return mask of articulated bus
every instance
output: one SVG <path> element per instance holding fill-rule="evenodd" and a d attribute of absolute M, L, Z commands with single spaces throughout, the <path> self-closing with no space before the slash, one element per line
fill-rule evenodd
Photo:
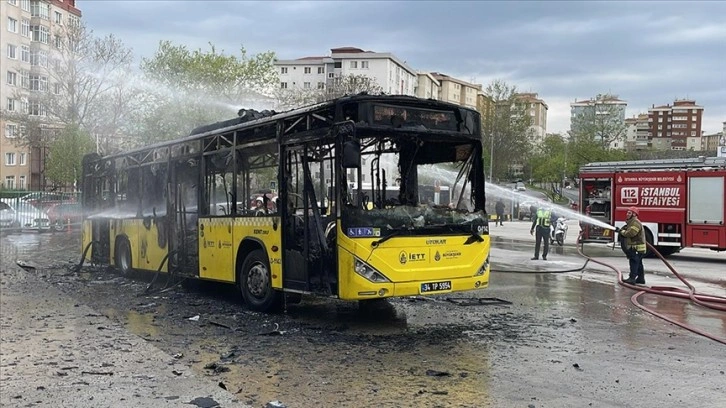
<path fill-rule="evenodd" d="M 189 136 L 106 157 L 90 154 L 83 160 L 83 244 L 86 260 L 113 266 L 122 273 L 138 270 L 237 284 L 246 305 L 255 311 L 272 311 L 281 307 L 284 296 L 319 295 L 348 300 L 366 301 L 385 298 L 475 290 L 488 286 L 490 239 L 485 203 L 485 187 L 479 113 L 451 104 L 405 96 L 375 96 L 362 94 L 340 98 L 283 113 L 240 110 L 239 117 L 195 129 Z M 447 206 L 421 199 L 420 182 L 431 177 L 445 175 L 454 195 Z"/>

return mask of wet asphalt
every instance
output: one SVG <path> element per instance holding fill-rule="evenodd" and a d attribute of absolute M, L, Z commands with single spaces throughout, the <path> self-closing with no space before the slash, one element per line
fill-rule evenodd
<path fill-rule="evenodd" d="M 222 387 L 242 404 L 259 407 L 276 400 L 289 407 L 346 406 L 369 407 L 636 407 L 726 407 L 726 346 L 682 329 L 641 311 L 630 302 L 634 291 L 615 284 L 615 275 L 600 268 L 580 267 L 585 263 L 572 247 L 554 248 L 549 263 L 531 261 L 531 244 L 493 239 L 491 287 L 474 292 L 422 298 L 393 299 L 369 310 L 359 310 L 356 304 L 329 299 L 304 299 L 300 304 L 288 306 L 284 314 L 266 315 L 245 310 L 232 286 L 187 281 L 159 293 L 165 282 L 160 278 L 151 294 L 144 294 L 152 278 L 146 274 L 123 279 L 105 268 L 87 266 L 78 274 L 69 271 L 80 257 L 79 238 L 71 233 L 55 234 L 20 234 L 0 236 L 3 280 L 20 275 L 49 284 L 63 296 L 120 326 L 121 334 L 133 336 L 189 370 L 201 381 Z M 646 295 L 641 301 L 656 310 L 726 338 L 726 313 L 702 308 L 687 301 Z M 22 335 L 25 328 L 12 326 L 14 311 L 2 308 L 3 331 L 12 330 Z M 40 302 L 48 293 L 26 288 L 22 296 Z M 37 265 L 37 269 L 26 271 L 15 266 L 16 259 Z M 10 369 L 2 343 L 2 375 L 7 376 Z M 44 371 L 33 372 L 30 366 L 27 376 L 47 375 Z M 63 310 L 53 317 L 62 325 Z"/>

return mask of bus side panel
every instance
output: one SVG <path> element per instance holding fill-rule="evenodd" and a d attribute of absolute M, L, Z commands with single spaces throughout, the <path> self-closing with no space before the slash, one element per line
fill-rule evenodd
<path fill-rule="evenodd" d="M 232 230 L 233 219 L 229 218 L 199 218 L 199 277 L 203 279 L 208 279 L 227 282 L 235 282 L 235 273 L 234 269 L 235 261 L 234 256 L 238 247 L 234 245 Z"/>
<path fill-rule="evenodd" d="M 261 242 L 268 257 L 269 264 L 271 271 L 271 284 L 273 288 L 282 288 L 283 284 L 282 273 L 281 243 L 282 235 L 282 229 L 279 217 L 238 217 L 234 219 L 234 229 L 233 234 L 235 252 L 239 248 L 245 239 L 252 239 L 257 243 Z M 244 262 L 244 257 L 247 255 L 243 253 L 240 262 Z M 233 262 L 232 269 L 234 273 L 235 267 Z M 235 277 L 233 273 L 232 277 L 233 281 Z M 277 251 L 272 250 L 277 247 Z"/>
<path fill-rule="evenodd" d="M 168 244 L 165 238 L 159 240 L 159 231 L 157 223 L 151 222 L 148 229 L 143 224 L 138 228 L 139 234 L 139 267 L 140 269 L 157 271 L 168 251 Z M 168 259 L 162 267 L 161 272 L 168 272 Z"/>
<path fill-rule="evenodd" d="M 82 234 L 81 247 L 81 251 L 85 250 L 86 246 L 91 242 L 93 238 L 92 229 L 92 221 L 88 220 L 89 219 L 84 219 L 82 225 Z M 91 262 L 92 252 L 90 249 L 85 255 L 84 262 Z"/>

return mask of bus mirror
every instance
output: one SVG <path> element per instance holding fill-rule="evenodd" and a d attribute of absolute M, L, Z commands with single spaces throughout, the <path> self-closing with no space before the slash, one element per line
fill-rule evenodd
<path fill-rule="evenodd" d="M 360 148 L 360 144 L 358 140 L 351 140 L 344 142 L 343 147 L 342 163 L 342 167 L 347 169 L 350 168 L 360 168 L 361 155 Z"/>

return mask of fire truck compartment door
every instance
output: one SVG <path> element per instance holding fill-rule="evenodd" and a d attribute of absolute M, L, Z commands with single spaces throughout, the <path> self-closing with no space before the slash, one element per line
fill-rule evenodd
<path fill-rule="evenodd" d="M 724 225 L 724 188 L 725 184 L 723 175 L 716 177 L 689 177 L 688 224 L 717 225 Z"/>

